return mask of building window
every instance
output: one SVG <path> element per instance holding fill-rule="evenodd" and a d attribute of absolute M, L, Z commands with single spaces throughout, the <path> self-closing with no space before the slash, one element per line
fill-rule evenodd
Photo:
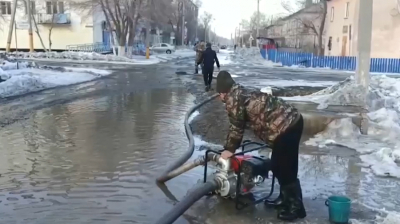
<path fill-rule="evenodd" d="M 349 8 L 350 2 L 347 2 L 345 6 L 345 17 L 343 18 L 347 19 L 349 16 Z"/>
<path fill-rule="evenodd" d="M 330 20 L 332 23 L 334 20 L 334 7 L 331 7 L 331 11 Z"/>
<path fill-rule="evenodd" d="M 64 6 L 63 2 L 59 1 L 47 1 L 46 4 L 46 13 L 49 14 L 60 14 L 64 13 Z"/>
<path fill-rule="evenodd" d="M 9 1 L 0 1 L 0 15 L 10 15 L 12 14 L 11 9 L 11 2 Z"/>
<path fill-rule="evenodd" d="M 31 14 L 36 14 L 36 6 L 34 1 L 30 1 L 31 8 L 30 8 L 31 10 Z M 25 8 L 25 12 L 27 16 L 28 14 L 28 10 L 26 9 L 28 9 L 25 1 L 24 0 Z"/>

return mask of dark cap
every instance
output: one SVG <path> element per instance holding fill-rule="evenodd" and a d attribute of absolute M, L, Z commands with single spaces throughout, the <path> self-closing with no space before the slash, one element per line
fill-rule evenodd
<path fill-rule="evenodd" d="M 235 82 L 232 78 L 230 74 L 226 71 L 220 71 L 217 77 L 216 87 L 216 91 L 219 93 L 228 93 L 232 87 L 235 83 Z"/>
<path fill-rule="evenodd" d="M 211 43 L 207 43 L 206 46 L 207 48 L 211 48 L 212 44 L 211 46 Z"/>

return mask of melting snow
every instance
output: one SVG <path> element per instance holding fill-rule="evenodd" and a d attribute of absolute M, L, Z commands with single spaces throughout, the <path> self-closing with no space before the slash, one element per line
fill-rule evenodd
<path fill-rule="evenodd" d="M 50 69 L 28 68 L 30 67 L 28 63 L 18 63 L 18 69 L 17 69 L 17 64 L 5 61 L 0 67 L 0 75 L 2 82 L 0 82 L 0 98 L 20 95 L 55 87 L 80 83 L 90 81 L 110 74 L 112 72 L 98 69 L 78 68 L 70 68 L 68 67 L 64 68 Z"/>

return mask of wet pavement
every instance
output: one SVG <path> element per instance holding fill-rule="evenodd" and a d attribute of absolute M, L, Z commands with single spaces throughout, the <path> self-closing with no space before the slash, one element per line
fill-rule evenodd
<path fill-rule="evenodd" d="M 185 151 L 188 145 L 183 125 L 184 114 L 193 105 L 207 96 L 202 89 L 202 76 L 176 76 L 176 70 L 192 72 L 192 59 L 181 59 L 153 66 L 118 66 L 94 65 L 98 68 L 112 69 L 114 74 L 105 78 L 82 84 L 43 91 L 25 96 L 2 100 L 0 108 L 0 135 L 2 159 L 0 166 L 0 223 L 153 223 L 173 206 L 174 200 L 171 196 L 167 197 L 155 183 L 155 179 L 163 169 Z M 324 204 L 325 199 L 332 194 L 346 194 L 356 201 L 353 207 L 352 218 L 371 220 L 377 215 L 368 207 L 383 208 L 394 211 L 400 202 L 400 198 L 396 196 L 399 182 L 393 179 L 377 178 L 358 165 L 359 160 L 355 152 L 348 149 L 337 148 L 322 150 L 302 145 L 300 161 L 300 175 L 308 218 L 297 223 L 327 223 L 327 210 Z M 266 209 L 261 205 L 251 207 L 239 212 L 235 210 L 232 201 L 213 197 L 202 199 L 175 223 L 277 223 L 274 211 Z M 240 76 L 237 81 L 251 84 L 255 79 L 264 82 L 281 78 L 331 82 L 343 80 L 350 74 L 325 71 L 323 76 L 312 70 L 300 72 L 282 68 L 265 68 L 254 66 L 231 64 L 222 67 Z M 194 134 L 209 142 L 220 144 L 226 134 L 222 131 L 226 125 L 222 105 L 215 101 L 202 109 L 192 123 Z M 179 200 L 186 195 L 188 191 L 202 176 L 202 168 L 195 169 L 166 183 L 171 193 Z M 220 112 L 212 113 L 218 106 Z"/>

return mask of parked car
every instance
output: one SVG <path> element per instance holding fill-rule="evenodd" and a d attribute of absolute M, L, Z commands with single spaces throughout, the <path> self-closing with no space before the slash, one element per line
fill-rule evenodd
<path fill-rule="evenodd" d="M 213 50 L 217 53 L 219 53 L 219 47 L 216 45 L 212 45 L 212 50 Z"/>
<path fill-rule="evenodd" d="M 158 44 L 154 44 L 154 45 L 150 47 L 150 49 L 152 52 L 163 53 L 172 54 L 170 53 L 175 52 L 175 46 L 165 43 L 160 43 Z"/>
<path fill-rule="evenodd" d="M 227 46 L 226 45 L 222 45 L 221 48 L 222 49 L 227 49 Z"/>

